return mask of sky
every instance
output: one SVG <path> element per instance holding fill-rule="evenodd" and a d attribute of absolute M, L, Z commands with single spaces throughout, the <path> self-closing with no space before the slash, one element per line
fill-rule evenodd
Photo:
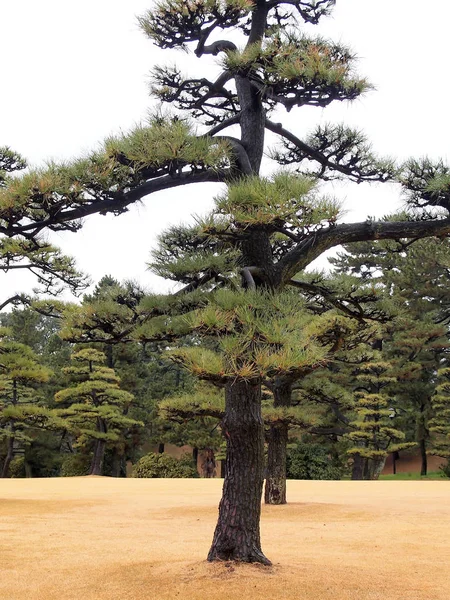
<path fill-rule="evenodd" d="M 203 60 L 179 52 L 158 50 L 139 30 L 136 17 L 152 6 L 152 0 L 16 0 L 2 3 L 0 10 L 0 44 L 2 59 L 2 86 L 0 120 L 0 145 L 7 145 L 24 155 L 32 165 L 42 165 L 49 159 L 60 161 L 85 155 L 109 135 L 127 131 L 145 118 L 155 101 L 149 96 L 149 74 L 153 65 L 176 62 L 190 74 L 205 74 Z M 448 24 L 450 20 L 450 1 L 435 0 L 427 10 L 424 0 L 338 0 L 333 15 L 307 30 L 349 45 L 359 57 L 359 73 L 367 77 L 376 89 L 351 103 L 340 103 L 325 109 L 311 108 L 294 109 L 289 115 L 280 112 L 276 118 L 301 138 L 318 123 L 342 122 L 365 131 L 378 154 L 399 158 L 429 156 L 446 160 L 449 154 L 450 120 L 448 115 L 449 79 Z M 192 214 L 205 214 L 219 188 L 211 183 L 152 194 L 120 217 L 94 216 L 87 219 L 81 233 L 52 234 L 51 241 L 76 258 L 79 267 L 96 282 L 107 273 L 120 280 L 133 279 L 149 289 L 160 291 L 167 289 L 162 280 L 151 274 L 146 266 L 157 235 L 171 224 L 190 221 Z M 368 216 L 382 216 L 402 206 L 399 191 L 394 185 L 334 185 L 333 193 L 345 200 L 345 222 L 364 220 Z M 32 283 L 29 278 L 10 273 L 0 275 L 3 294 L 29 290 Z M 206 69 L 214 69 L 212 61 Z"/>

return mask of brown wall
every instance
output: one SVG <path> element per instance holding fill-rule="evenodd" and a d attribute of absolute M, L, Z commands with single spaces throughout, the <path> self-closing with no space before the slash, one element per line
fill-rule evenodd
<path fill-rule="evenodd" d="M 420 451 L 419 451 L 404 453 L 400 452 L 400 458 L 396 460 L 396 473 L 420 473 L 421 469 L 421 460 Z M 446 459 L 437 456 L 427 455 L 428 472 L 432 472 L 439 471 L 439 467 L 445 463 Z M 381 473 L 384 475 L 393 473 L 393 454 L 390 454 L 386 461 L 385 467 Z"/>

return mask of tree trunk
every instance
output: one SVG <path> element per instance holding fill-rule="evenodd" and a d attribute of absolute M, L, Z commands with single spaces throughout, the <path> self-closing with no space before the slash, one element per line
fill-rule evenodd
<path fill-rule="evenodd" d="M 122 452 L 118 448 L 114 448 L 112 454 L 111 476 L 118 478 L 126 476 L 126 463 L 125 458 Z M 125 471 L 125 476 L 124 474 Z"/>
<path fill-rule="evenodd" d="M 12 435 L 8 438 L 7 449 L 7 454 L 4 461 L 1 474 L 1 478 L 7 478 L 9 475 L 9 470 L 10 464 L 13 458 L 14 452 L 14 436 Z"/>
<path fill-rule="evenodd" d="M 104 455 L 106 446 L 106 442 L 103 440 L 97 440 L 94 447 L 94 453 L 91 465 L 89 475 L 102 475 L 102 471 Z"/>
<path fill-rule="evenodd" d="M 396 463 L 400 456 L 399 453 L 399 451 L 394 451 L 392 455 L 393 461 L 393 473 L 395 476 L 396 472 L 397 474 Z"/>
<path fill-rule="evenodd" d="M 368 467 L 368 480 L 378 480 L 380 475 L 384 468 L 386 461 L 386 456 L 382 459 L 370 459 Z"/>
<path fill-rule="evenodd" d="M 427 474 L 427 461 L 426 444 L 426 440 L 423 438 L 419 440 L 420 451 L 421 455 L 421 471 L 420 475 L 422 476 L 426 476 Z"/>
<path fill-rule="evenodd" d="M 286 461 L 289 426 L 285 421 L 271 424 L 268 437 L 268 457 L 264 499 L 266 504 L 286 504 Z M 286 406 L 290 406 L 292 387 L 290 383 L 275 381 L 273 390 L 275 407 Z"/>
<path fill-rule="evenodd" d="M 222 497 L 219 507 L 219 516 L 211 548 L 208 555 L 208 561 L 233 560 L 245 562 L 254 562 L 270 565 L 270 561 L 265 557 L 261 549 L 259 524 L 261 511 L 261 500 L 263 481 L 264 455 L 264 430 L 261 412 L 261 382 L 248 382 L 238 379 L 226 383 L 225 394 L 226 403 L 223 424 L 223 429 L 227 442 L 227 458 Z"/>
<path fill-rule="evenodd" d="M 364 480 L 364 475 L 366 463 L 366 459 L 359 454 L 353 454 L 353 462 L 351 478 L 353 480 Z"/>
<path fill-rule="evenodd" d="M 421 457 L 421 476 L 427 476 L 427 463 L 426 442 L 429 437 L 429 432 L 427 424 L 427 406 L 429 406 L 431 401 L 430 397 L 427 396 L 425 400 L 421 399 L 419 410 L 420 410 L 419 415 L 417 426 L 417 436 L 419 444 Z"/>
<path fill-rule="evenodd" d="M 272 504 L 277 505 L 282 504 L 286 504 L 286 460 L 288 436 L 288 425 L 285 423 L 277 423 L 270 426 L 268 442 L 268 457 L 264 499 L 266 504 Z"/>

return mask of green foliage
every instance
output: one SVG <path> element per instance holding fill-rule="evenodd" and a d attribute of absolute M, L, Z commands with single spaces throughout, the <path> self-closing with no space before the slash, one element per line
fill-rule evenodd
<path fill-rule="evenodd" d="M 155 3 L 154 8 L 139 18 L 139 23 L 144 33 L 152 39 L 156 44 L 162 48 L 177 46 L 183 47 L 186 42 L 200 39 L 204 28 L 219 23 L 224 27 L 233 27 L 238 24 L 240 19 L 248 14 L 253 7 L 253 0 L 162 0 Z"/>
<path fill-rule="evenodd" d="M 396 428 L 404 432 L 408 441 L 415 440 L 423 446 L 434 447 L 434 437 L 438 446 L 443 438 L 434 428 L 430 419 L 433 415 L 431 398 L 436 395 L 437 378 L 436 371 L 446 364 L 449 343 L 446 323 L 449 303 L 448 286 L 449 243 L 447 239 L 422 239 L 408 244 L 404 240 L 390 241 L 362 242 L 346 247 L 346 254 L 341 253 L 332 262 L 341 273 L 346 270 L 359 275 L 365 284 L 378 288 L 381 294 L 389 296 L 395 306 L 394 318 L 388 322 L 383 335 L 383 354 L 391 363 L 391 373 L 396 379 L 388 385 L 392 406 L 399 408 L 395 412 Z M 430 161 L 414 162 L 409 165 L 409 185 L 418 189 L 425 184 L 425 179 L 443 174 L 445 170 L 443 165 L 438 169 Z M 386 216 L 386 220 L 405 220 L 405 214 Z"/>
<path fill-rule="evenodd" d="M 23 456 L 12 459 L 9 469 L 10 477 L 13 478 L 25 478 L 25 460 Z"/>
<path fill-rule="evenodd" d="M 339 213 L 339 206 L 336 201 L 318 198 L 312 193 L 316 185 L 314 180 L 281 172 L 269 179 L 258 177 L 250 177 L 240 182 L 229 186 L 226 194 L 216 198 L 216 209 L 218 214 L 228 216 L 232 222 L 238 223 L 243 227 L 255 225 L 272 225 L 279 221 L 305 226 L 324 221 L 335 221 Z"/>
<path fill-rule="evenodd" d="M 60 472 L 60 477 L 75 477 L 84 476 L 89 474 L 91 458 L 87 454 L 79 453 L 75 454 L 70 454 L 64 457 L 61 463 Z"/>
<path fill-rule="evenodd" d="M 211 337 L 215 341 L 217 349 L 195 346 L 175 349 L 168 354 L 171 359 L 183 365 L 200 378 L 219 382 L 231 377 L 238 377 L 249 379 L 262 376 L 302 373 L 327 361 L 327 347 L 316 342 L 316 337 L 330 325 L 320 318 L 316 320 L 305 312 L 303 300 L 296 294 L 286 292 L 275 296 L 264 291 L 238 291 L 220 290 L 211 296 L 208 306 L 189 315 L 189 322 L 192 332 Z"/>
<path fill-rule="evenodd" d="M 436 387 L 436 392 L 432 397 L 432 406 L 434 415 L 429 424 L 430 430 L 435 433 L 435 438 L 433 446 L 433 453 L 446 458 L 450 458 L 450 368 L 446 367 L 438 370 L 438 384 Z M 448 470 L 448 465 L 442 470 L 445 474 Z"/>
<path fill-rule="evenodd" d="M 445 464 L 440 466 L 440 474 L 444 477 L 450 478 L 450 463 L 448 460 Z"/>
<path fill-rule="evenodd" d="M 405 442 L 405 434 L 394 427 L 393 422 L 395 411 L 390 404 L 390 398 L 382 389 L 396 380 L 390 373 L 392 367 L 389 362 L 379 360 L 365 363 L 359 368 L 356 377 L 359 389 L 355 394 L 355 405 L 354 409 L 356 418 L 349 423 L 353 430 L 344 436 L 355 445 L 348 449 L 348 454 L 357 455 L 368 459 L 377 460 L 383 459 L 391 452 L 416 446 L 414 442 Z"/>
<path fill-rule="evenodd" d="M 62 407 L 57 412 L 66 418 L 71 432 L 76 438 L 77 446 L 88 446 L 94 442 L 94 448 L 101 447 L 104 454 L 105 444 L 110 445 L 121 441 L 127 429 L 140 424 L 138 421 L 127 416 L 128 409 L 133 399 L 133 395 L 119 388 L 120 379 L 112 369 L 104 366 L 105 354 L 93 348 L 84 348 L 72 354 L 73 366 L 65 367 L 64 371 L 69 375 L 73 382 L 72 386 L 59 391 L 55 396 L 56 403 Z"/>
<path fill-rule="evenodd" d="M 185 455 L 180 459 L 176 459 L 164 453 L 159 454 L 155 453 L 149 453 L 140 459 L 133 468 L 133 477 L 142 478 L 189 478 L 198 477 L 198 472 L 189 455 Z"/>
<path fill-rule="evenodd" d="M 285 29 L 282 33 L 278 33 L 270 37 L 262 47 L 259 42 L 249 45 L 241 52 L 237 50 L 228 53 L 224 61 L 224 67 L 240 74 L 247 74 L 252 71 L 257 71 L 261 79 L 261 86 L 268 86 L 275 97 L 290 94 L 288 107 L 307 104 L 325 106 L 334 100 L 355 98 L 371 87 L 366 79 L 357 77 L 354 72 L 355 57 L 351 51 L 343 45 L 330 42 L 320 37 L 310 38 Z"/>
<path fill-rule="evenodd" d="M 332 459 L 328 450 L 322 444 L 304 443 L 299 443 L 294 447 L 288 449 L 287 462 L 287 478 L 292 479 L 315 480 L 340 480 L 344 473 L 344 469 L 342 465 L 336 464 Z"/>
<path fill-rule="evenodd" d="M 0 187 L 5 186 L 5 179 L 7 173 L 23 169 L 27 166 L 25 159 L 15 152 L 8 147 L 4 146 L 0 148 Z"/>
<path fill-rule="evenodd" d="M 9 179 L 6 187 L 0 189 L 0 218 L 5 218 L 13 210 L 16 218 L 28 218 L 38 220 L 45 216 L 45 209 L 61 205 L 62 199 L 72 207 L 85 203 L 87 199 L 100 194 L 108 197 L 120 187 L 140 185 L 144 176 L 162 174 L 179 169 L 190 163 L 195 171 L 208 168 L 219 169 L 229 163 L 229 151 L 227 141 L 196 137 L 190 125 L 181 119 L 151 116 L 146 125 L 138 126 L 127 135 L 108 138 L 101 149 L 88 157 L 62 164 L 50 163 L 44 168 L 30 170 L 24 175 Z"/>
<path fill-rule="evenodd" d="M 0 439 L 6 443 L 10 456 L 16 446 L 23 448 L 32 442 L 35 432 L 41 429 L 64 429 L 66 423 L 60 418 L 48 407 L 42 394 L 38 392 L 38 387 L 47 382 L 51 374 L 50 370 L 41 365 L 36 355 L 29 346 L 11 340 L 11 332 L 6 329 L 2 328 L 0 332 Z M 9 463 L 5 461 L 3 468 L 7 472 Z"/>
<path fill-rule="evenodd" d="M 180 168 L 183 164 L 190 164 L 196 169 L 202 169 L 207 167 L 220 168 L 228 163 L 229 146 L 226 141 L 202 137 L 196 137 L 187 121 L 180 119 L 171 119 L 156 115 L 150 117 L 148 126 L 138 126 L 130 133 L 122 137 L 108 138 L 105 142 L 105 152 L 107 156 L 113 157 L 119 162 L 126 162 L 134 165 L 136 169 L 149 168 L 155 169 L 172 163 Z"/>

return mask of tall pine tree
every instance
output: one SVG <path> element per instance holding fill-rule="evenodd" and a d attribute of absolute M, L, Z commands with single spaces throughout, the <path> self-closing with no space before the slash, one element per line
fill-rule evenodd
<path fill-rule="evenodd" d="M 307 136 L 294 133 L 269 118 L 276 108 L 290 110 L 307 105 L 325 107 L 335 101 L 353 100 L 371 87 L 365 79 L 356 75 L 354 54 L 345 46 L 302 33 L 302 22 L 316 23 L 334 6 L 334 0 L 295 2 L 288 0 L 163 0 L 139 20 L 145 32 L 160 48 L 193 48 L 195 56 L 221 55 L 218 77 L 184 76 L 176 67 L 154 69 L 154 94 L 205 126 L 200 133 L 182 117 L 157 117 L 127 135 L 109 139 L 97 153 L 71 164 L 53 165 L 43 172 L 32 171 L 0 191 L 0 234 L 38 239 L 43 229 L 79 229 L 80 219 L 94 212 L 122 214 L 131 203 L 160 190 L 201 182 L 224 182 L 229 190 L 217 202 L 215 215 L 201 225 L 205 234 L 235 244 L 239 257 L 236 267 L 240 270 L 247 289 L 260 288 L 276 293 L 292 282 L 292 278 L 322 253 L 336 245 L 364 240 L 410 238 L 449 234 L 450 178 L 446 166 L 410 162 L 400 177 L 410 193 L 409 202 L 421 215 L 392 222 L 340 223 L 337 204 L 317 195 L 310 176 L 325 178 L 344 176 L 355 181 L 384 181 L 397 175 L 391 162 L 378 160 L 361 134 L 340 126 L 321 127 Z M 234 559 L 267 563 L 259 543 L 260 496 L 263 478 L 262 458 L 261 377 L 244 375 L 243 363 L 226 385 L 225 421 L 234 421 L 227 448 L 245 447 L 245 453 L 231 453 L 226 466 L 224 493 L 210 559 Z M 266 129 L 281 137 L 281 147 L 274 157 L 283 165 L 291 165 L 290 173 L 268 178 L 260 177 Z M 239 124 L 238 137 L 223 135 L 224 129 Z M 215 272 L 208 270 L 192 284 L 216 278 Z M 217 33 L 233 29 L 227 40 Z M 248 477 L 249 460 L 253 467 Z"/>

